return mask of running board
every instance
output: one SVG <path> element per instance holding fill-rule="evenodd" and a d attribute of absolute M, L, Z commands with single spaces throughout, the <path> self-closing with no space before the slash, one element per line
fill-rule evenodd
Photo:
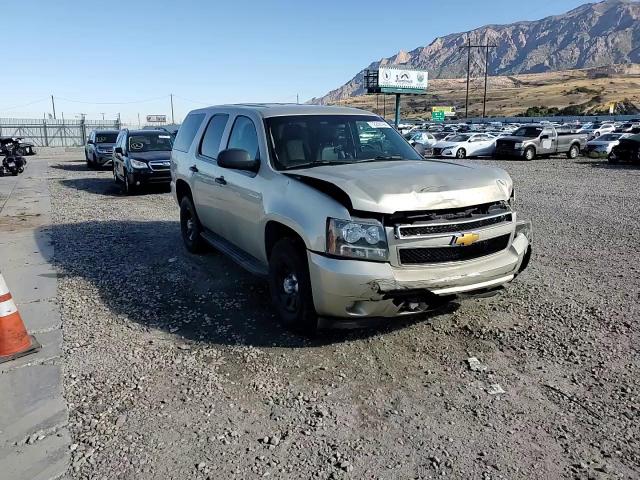
<path fill-rule="evenodd" d="M 264 265 L 256 258 L 245 252 L 215 233 L 208 230 L 206 230 L 201 233 L 201 237 L 210 245 L 224 254 L 239 265 L 251 273 L 258 276 L 264 277 L 268 277 L 268 268 Z"/>

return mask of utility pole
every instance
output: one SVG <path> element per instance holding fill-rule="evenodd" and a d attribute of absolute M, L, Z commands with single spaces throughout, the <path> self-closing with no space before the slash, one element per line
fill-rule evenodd
<path fill-rule="evenodd" d="M 170 94 L 171 104 L 171 112 L 172 124 L 175 124 L 174 115 L 173 97 L 173 94 Z"/>
<path fill-rule="evenodd" d="M 105 118 L 105 114 L 104 112 L 100 112 L 100 114 L 102 115 L 102 119 L 104 122 Z"/>
<path fill-rule="evenodd" d="M 483 108 L 483 112 L 482 117 L 485 118 L 486 114 L 486 108 L 487 90 L 488 74 L 488 70 L 489 64 L 488 66 L 489 48 L 494 48 L 497 46 L 488 44 L 484 46 L 486 47 L 485 56 L 485 74 L 484 87 Z"/>
<path fill-rule="evenodd" d="M 52 94 L 51 97 L 52 106 L 53 114 L 53 118 L 56 119 L 56 113 L 54 100 L 54 96 Z"/>
<path fill-rule="evenodd" d="M 482 48 L 486 50 L 485 59 L 485 81 L 484 88 L 483 111 L 483 118 L 485 117 L 486 111 L 486 97 L 487 93 L 488 71 L 488 63 L 489 49 L 498 47 L 496 45 L 487 43 L 483 45 L 472 45 L 470 37 L 467 37 L 467 44 L 460 48 L 466 48 L 468 56 L 467 61 L 466 95 L 465 106 L 465 118 L 468 118 L 469 97 L 470 79 L 470 69 L 471 65 L 470 58 L 470 53 L 472 48 Z"/>
<path fill-rule="evenodd" d="M 139 112 L 137 115 L 138 119 L 138 127 L 141 128 L 140 116 Z"/>
<path fill-rule="evenodd" d="M 468 53 L 467 69 L 466 88 L 465 112 L 465 119 L 468 118 L 469 91 L 470 81 L 470 62 L 471 42 L 470 37 L 468 37 L 467 53 Z"/>
<path fill-rule="evenodd" d="M 296 94 L 296 104 L 299 104 L 299 94 Z"/>

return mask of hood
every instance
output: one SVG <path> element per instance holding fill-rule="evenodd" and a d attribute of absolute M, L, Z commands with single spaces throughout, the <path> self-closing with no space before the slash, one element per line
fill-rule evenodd
<path fill-rule="evenodd" d="M 497 168 L 460 164 L 444 161 L 418 160 L 416 161 L 395 161 L 326 166 L 291 171 L 286 174 L 312 186 L 338 199 L 342 199 L 346 195 L 352 205 L 344 205 L 348 208 L 361 211 L 390 214 L 401 211 L 414 211 L 438 209 L 459 208 L 509 199 L 513 185 L 510 176 L 504 171 Z M 340 195 L 334 195 L 336 186 Z"/>
<path fill-rule="evenodd" d="M 115 143 L 110 143 L 106 142 L 108 143 L 96 143 L 95 146 L 101 148 L 113 148 L 115 145 Z"/>
<path fill-rule="evenodd" d="M 438 141 L 434 146 L 438 148 L 445 148 L 458 146 L 466 142 L 462 142 L 442 141 Z"/>
<path fill-rule="evenodd" d="M 503 140 L 515 142 L 517 143 L 529 140 L 533 140 L 539 137 L 527 137 L 521 136 L 507 135 L 505 136 L 500 137 L 496 140 Z"/>
<path fill-rule="evenodd" d="M 606 141 L 596 140 L 592 140 L 588 141 L 586 145 L 591 146 L 608 146 L 612 144 L 617 143 L 619 142 L 619 138 L 615 140 Z"/>
<path fill-rule="evenodd" d="M 129 152 L 129 158 L 143 161 L 166 160 L 170 160 L 171 151 L 151 151 L 149 152 Z"/>

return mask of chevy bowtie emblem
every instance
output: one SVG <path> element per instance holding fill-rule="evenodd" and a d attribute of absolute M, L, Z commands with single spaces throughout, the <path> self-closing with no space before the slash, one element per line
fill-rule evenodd
<path fill-rule="evenodd" d="M 461 234 L 457 234 L 452 237 L 451 245 L 456 246 L 468 246 L 474 243 L 479 240 L 479 234 L 475 233 L 465 233 Z"/>

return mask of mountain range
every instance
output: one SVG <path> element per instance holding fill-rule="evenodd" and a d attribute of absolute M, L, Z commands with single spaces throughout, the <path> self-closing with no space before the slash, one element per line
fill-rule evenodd
<path fill-rule="evenodd" d="M 375 61 L 359 72 L 347 83 L 321 97 L 312 99 L 309 103 L 333 103 L 346 98 L 364 94 L 364 70 L 377 70 L 380 66 L 399 65 L 427 70 L 431 78 L 456 78 L 466 76 L 467 54 L 463 48 L 469 39 L 474 44 L 492 44 L 497 46 L 489 51 L 488 70 L 490 75 L 513 75 L 605 66 L 613 64 L 640 63 L 640 2 L 633 0 L 607 0 L 599 3 L 589 3 L 562 14 L 534 21 L 523 21 L 505 25 L 488 25 L 466 32 L 452 34 L 434 39 L 430 44 L 408 51 L 401 51 L 390 57 Z M 483 76 L 485 67 L 485 53 L 472 48 L 471 65 L 471 76 Z"/>

